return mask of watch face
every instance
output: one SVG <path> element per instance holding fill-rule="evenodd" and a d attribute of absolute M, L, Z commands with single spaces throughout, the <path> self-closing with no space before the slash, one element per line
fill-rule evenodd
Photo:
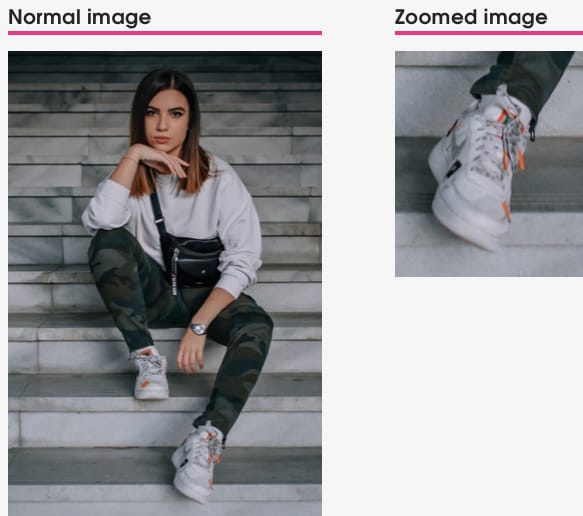
<path fill-rule="evenodd" d="M 193 331 L 196 335 L 205 335 L 206 333 L 206 328 L 204 325 L 200 324 L 192 324 L 191 327 Z"/>

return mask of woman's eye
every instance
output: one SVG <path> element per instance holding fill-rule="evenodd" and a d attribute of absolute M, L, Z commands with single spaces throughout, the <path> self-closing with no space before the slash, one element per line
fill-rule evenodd
<path fill-rule="evenodd" d="M 146 116 L 153 116 L 155 113 L 156 112 L 152 109 L 147 109 L 146 112 Z"/>
<path fill-rule="evenodd" d="M 183 114 L 183 112 L 181 111 L 172 111 L 171 114 L 172 117 L 176 118 L 180 118 Z"/>

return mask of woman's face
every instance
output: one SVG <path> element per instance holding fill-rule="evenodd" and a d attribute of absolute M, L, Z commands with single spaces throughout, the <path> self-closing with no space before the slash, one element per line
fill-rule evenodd
<path fill-rule="evenodd" d="M 186 137 L 188 131 L 189 117 L 189 109 L 188 102 L 185 96 L 177 90 L 169 89 L 160 92 L 153 97 L 148 104 L 145 116 L 145 134 L 148 145 L 156 149 L 176 156 L 180 156 L 182 145 Z"/>

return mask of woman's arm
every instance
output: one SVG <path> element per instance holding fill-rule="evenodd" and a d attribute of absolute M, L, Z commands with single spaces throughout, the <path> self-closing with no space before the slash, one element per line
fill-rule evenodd
<path fill-rule="evenodd" d="M 110 177 L 111 180 L 124 186 L 129 190 L 131 186 L 139 165 L 140 161 L 149 166 L 156 169 L 162 173 L 171 173 L 180 178 L 186 178 L 186 173 L 182 167 L 188 166 L 188 163 L 172 155 L 154 149 L 146 145 L 140 144 L 135 144 L 129 148 Z"/>
<path fill-rule="evenodd" d="M 102 182 L 98 187 L 96 193 L 82 215 L 82 223 L 89 233 L 93 234 L 100 229 L 108 230 L 123 227 L 130 221 L 131 215 L 128 205 L 131 186 L 138 169 L 140 162 L 156 169 L 163 173 L 171 173 L 179 177 L 187 177 L 182 167 L 189 165 L 176 157 L 154 149 L 146 145 L 137 144 L 130 147 L 108 179 Z"/>
<path fill-rule="evenodd" d="M 180 344 L 176 359 L 176 363 L 179 370 L 186 373 L 195 373 L 197 369 L 197 364 L 200 369 L 204 368 L 203 354 L 206 341 L 206 335 L 197 335 L 189 328 L 187 328 Z M 204 324 L 207 328 L 222 310 L 235 300 L 231 294 L 222 288 L 215 287 L 198 311 L 193 316 L 191 323 Z"/>

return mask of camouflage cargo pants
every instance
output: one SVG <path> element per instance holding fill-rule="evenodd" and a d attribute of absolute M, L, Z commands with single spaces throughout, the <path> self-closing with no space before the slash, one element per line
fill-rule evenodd
<path fill-rule="evenodd" d="M 153 344 L 149 328 L 187 327 L 192 317 L 209 295 L 213 287 L 181 288 L 178 296 L 173 296 L 165 273 L 159 265 L 145 253 L 138 242 L 127 230 L 121 228 L 108 231 L 101 230 L 94 236 L 89 249 L 89 264 L 98 289 L 104 302 L 131 351 Z M 249 296 L 242 294 L 239 298 L 225 308 L 208 327 L 208 337 L 227 348 L 216 377 L 206 410 L 193 422 L 194 426 L 204 425 L 209 420 L 226 436 L 244 407 L 250 393 L 256 383 L 267 356 L 271 340 L 273 324 L 268 314 Z"/>
<path fill-rule="evenodd" d="M 505 83 L 508 89 L 508 93 L 521 101 L 529 107 L 536 122 L 541 110 L 557 85 L 574 53 L 572 52 L 532 52 L 499 52 L 496 65 L 492 66 L 488 74 L 482 77 L 474 83 L 471 89 L 471 94 L 477 99 L 486 94 L 495 94 L 498 86 Z"/>

